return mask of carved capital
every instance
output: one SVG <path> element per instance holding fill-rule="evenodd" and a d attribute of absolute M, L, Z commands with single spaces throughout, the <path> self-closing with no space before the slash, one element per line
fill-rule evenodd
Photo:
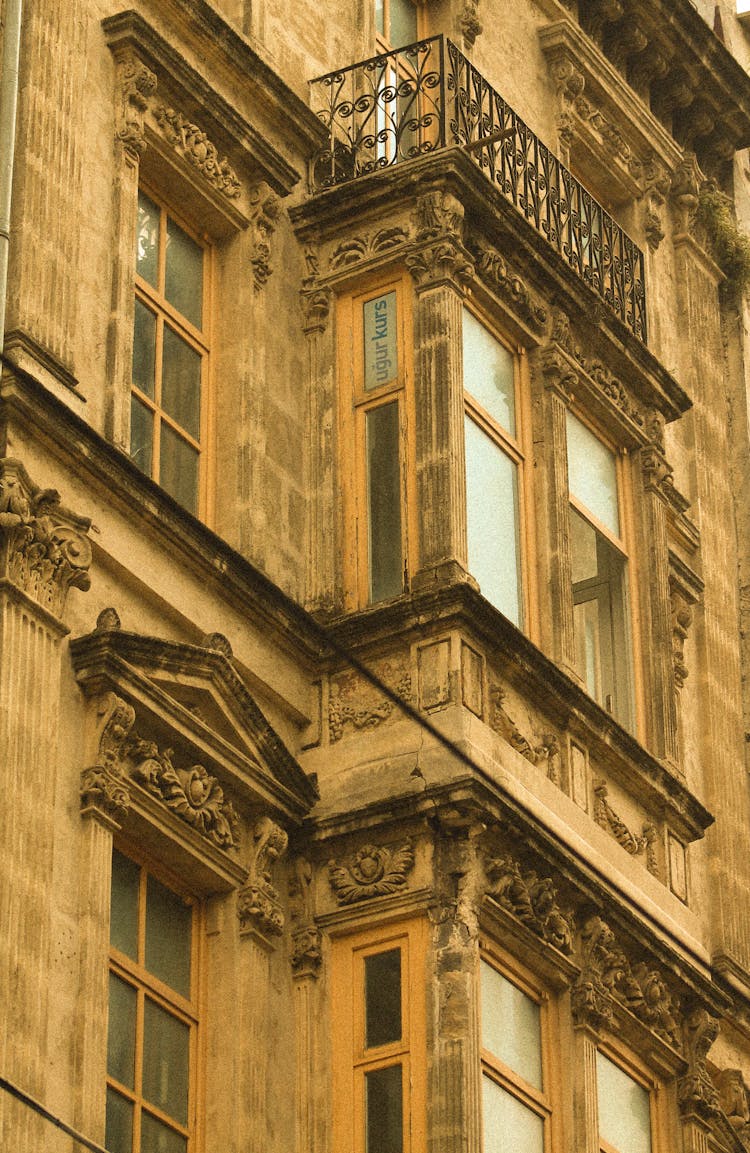
<path fill-rule="evenodd" d="M 74 587 L 85 591 L 91 586 L 88 571 L 91 560 L 91 545 L 86 535 L 91 521 L 71 513 L 60 504 L 59 494 L 54 490 L 40 490 L 30 479 L 23 465 L 17 460 L 3 457 L 0 461 L 0 580 L 5 579 L 18 587 L 32 600 L 59 619 L 63 616 L 69 588 Z"/>
<path fill-rule="evenodd" d="M 117 71 L 120 96 L 117 119 L 116 137 L 131 160 L 136 164 L 146 147 L 144 120 L 150 98 L 157 89 L 157 77 L 134 53 L 130 52 L 119 62 Z"/>
<path fill-rule="evenodd" d="M 281 215 L 281 200 L 266 184 L 262 183 L 251 196 L 251 222 L 250 226 L 252 241 L 251 263 L 253 268 L 254 287 L 259 291 L 266 283 L 272 271 L 271 260 L 271 240 Z"/>
<path fill-rule="evenodd" d="M 448 282 L 456 284 L 472 273 L 472 261 L 463 244 L 464 218 L 464 206 L 452 194 L 440 191 L 433 191 L 419 197 L 413 217 L 416 246 L 407 256 L 405 262 L 418 288 L 426 288 Z"/>
<path fill-rule="evenodd" d="M 571 955 L 573 951 L 573 928 L 571 918 L 561 910 L 554 884 L 549 878 L 540 877 L 534 870 L 523 870 L 517 861 L 509 855 L 489 859 L 485 868 L 487 879 L 486 895 L 491 897 L 502 907 L 544 940 L 566 955 Z"/>
<path fill-rule="evenodd" d="M 117 773 L 100 765 L 96 765 L 83 770 L 81 774 L 80 792 L 81 816 L 94 816 L 102 823 L 114 829 L 118 827 L 130 807 L 131 797 L 125 780 Z"/>
<path fill-rule="evenodd" d="M 331 860 L 328 865 L 329 881 L 339 904 L 346 905 L 380 896 L 396 893 L 406 888 L 408 875 L 414 865 L 414 852 L 410 841 L 398 846 L 378 846 L 370 844 L 364 845 L 341 863 Z"/>
<path fill-rule="evenodd" d="M 248 881 L 238 895 L 238 912 L 241 933 L 258 932 L 265 937 L 280 936 L 284 926 L 284 918 L 279 895 L 272 881 L 272 870 L 275 863 L 286 851 L 288 840 L 286 832 L 267 816 L 258 820 L 253 831 L 252 851 Z"/>

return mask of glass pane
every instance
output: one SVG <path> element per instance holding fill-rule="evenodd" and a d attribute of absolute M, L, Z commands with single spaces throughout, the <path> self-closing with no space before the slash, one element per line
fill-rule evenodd
<path fill-rule="evenodd" d="M 197 328 L 201 328 L 202 318 L 203 268 L 204 250 L 172 220 L 167 218 L 167 234 L 165 294 L 168 301 Z"/>
<path fill-rule="evenodd" d="M 503 452 L 468 416 L 465 421 L 466 445 L 467 533 L 469 570 L 479 583 L 483 595 L 517 625 L 522 626 L 517 467 Z"/>
<path fill-rule="evenodd" d="M 183 1153 L 187 1148 L 187 1139 L 144 1111 L 142 1115 L 141 1130 L 142 1134 L 141 1149 L 145 1153 Z"/>
<path fill-rule="evenodd" d="M 400 1040 L 402 1033 L 401 1008 L 401 952 L 399 948 L 365 957 L 365 1045 L 369 1048 Z"/>
<path fill-rule="evenodd" d="M 161 432 L 160 475 L 159 481 L 162 487 L 190 512 L 196 513 L 198 501 L 198 453 L 166 424 L 162 421 Z"/>
<path fill-rule="evenodd" d="M 110 919 L 110 941 L 113 946 L 133 959 L 137 958 L 138 888 L 140 869 L 136 864 L 117 851 L 113 850 L 112 865 Z"/>
<path fill-rule="evenodd" d="M 384 0 L 375 0 L 375 25 L 377 33 L 382 36 L 384 35 L 384 11 L 383 6 Z"/>
<path fill-rule="evenodd" d="M 416 9 L 412 0 L 390 0 L 390 43 L 395 47 L 406 45 L 415 41 L 417 37 L 417 16 Z"/>
<path fill-rule="evenodd" d="M 142 192 L 138 193 L 138 208 L 136 250 L 136 269 L 138 274 L 153 286 L 157 286 L 158 268 L 158 251 L 160 208 Z"/>
<path fill-rule="evenodd" d="M 481 962 L 481 991 L 482 1043 L 484 1047 L 532 1086 L 542 1090 L 541 1030 L 539 1006 L 529 997 L 486 962 Z"/>
<path fill-rule="evenodd" d="M 483 327 L 470 311 L 463 309 L 463 363 L 464 387 L 501 427 L 515 436 L 515 402 L 514 357 L 488 330 Z"/>
<path fill-rule="evenodd" d="M 147 998 L 144 1015 L 143 1076 L 142 1090 L 145 1098 L 182 1124 L 187 1124 L 189 1069 L 189 1027 Z"/>
<path fill-rule="evenodd" d="M 106 1129 L 105 1142 L 108 1153 L 131 1153 L 133 1132 L 133 1108 L 132 1103 L 109 1087 L 107 1091 L 106 1114 Z"/>
<path fill-rule="evenodd" d="M 200 354 L 165 324 L 163 342 L 162 389 L 162 404 L 165 411 L 183 428 L 197 440 L 200 436 L 201 382 L 202 359 Z"/>
<path fill-rule="evenodd" d="M 483 1076 L 483 1103 L 484 1153 L 544 1153 L 544 1120 L 488 1077 Z"/>
<path fill-rule="evenodd" d="M 600 1136 L 616 1148 L 619 1153 L 651 1153 L 650 1093 L 597 1050 L 597 1070 L 599 1125 Z"/>
<path fill-rule="evenodd" d="M 584 424 L 568 411 L 567 416 L 568 476 L 570 493 L 589 510 L 598 521 L 616 535 L 620 534 L 615 455 Z"/>
<path fill-rule="evenodd" d="M 399 1064 L 367 1072 L 365 1076 L 366 1143 L 366 1153 L 402 1153 L 403 1142 L 402 1068 Z"/>
<path fill-rule="evenodd" d="M 155 392 L 156 316 L 136 298 L 134 323 L 132 377 L 133 384 L 153 400 Z"/>
<path fill-rule="evenodd" d="M 179 897 L 149 875 L 147 882 L 145 964 L 148 970 L 186 998 L 190 997 L 190 965 L 192 909 Z"/>
<path fill-rule="evenodd" d="M 131 396 L 130 457 L 147 476 L 153 476 L 153 439 L 154 431 L 153 426 L 154 420 L 153 413 L 140 401 L 136 397 Z"/>
<path fill-rule="evenodd" d="M 114 975 L 110 973 L 109 994 L 109 1013 L 107 1070 L 109 1075 L 128 1088 L 134 1088 L 134 1068 L 137 994 L 135 989 Z"/>
<path fill-rule="evenodd" d="M 403 586 L 402 563 L 400 472 L 399 451 L 399 423 L 398 404 L 394 402 L 371 410 L 366 415 L 366 437 L 369 539 L 370 598 L 375 602 L 400 594 Z"/>
<path fill-rule="evenodd" d="M 398 374 L 397 317 L 397 295 L 394 290 L 365 303 L 363 307 L 364 367 L 364 387 L 366 391 L 381 387 L 395 380 Z"/>

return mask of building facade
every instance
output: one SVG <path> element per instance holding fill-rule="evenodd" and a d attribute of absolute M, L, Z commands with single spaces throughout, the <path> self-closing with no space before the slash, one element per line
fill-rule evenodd
<path fill-rule="evenodd" d="M 0 394 L 0 754 L 6 801 L 0 813 L 0 1148 L 26 1153 L 106 1148 L 111 1153 L 739 1153 L 750 1148 L 750 796 L 750 494 L 747 297 L 750 280 L 750 22 L 730 0 L 349 0 L 135 0 L 125 9 L 110 0 L 3 0 L 0 108 L 0 274 L 4 340 Z"/>

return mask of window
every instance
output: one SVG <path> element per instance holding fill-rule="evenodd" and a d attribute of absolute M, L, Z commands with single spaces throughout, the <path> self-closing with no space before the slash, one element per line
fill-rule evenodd
<path fill-rule="evenodd" d="M 425 1142 L 425 1095 L 424 924 L 420 921 L 334 941 L 332 960 L 333 1053 L 334 1061 L 334 1148 L 337 1153 L 421 1153 Z"/>
<path fill-rule="evenodd" d="M 208 249 L 180 225 L 167 210 L 141 191 L 138 200 L 138 219 L 136 243 L 136 292 L 133 343 L 130 454 L 135 463 L 192 513 L 198 513 L 204 504 L 202 457 L 206 439 L 208 359 L 207 313 Z"/>
<path fill-rule="evenodd" d="M 375 22 L 378 50 L 383 51 L 413 43 L 420 36 L 418 6 L 411 0 L 375 0 Z"/>
<path fill-rule="evenodd" d="M 478 582 L 483 595 L 519 627 L 524 627 L 525 619 L 521 540 L 524 456 L 521 446 L 521 417 L 519 399 L 519 358 L 465 307 L 463 314 L 463 372 L 465 396 L 465 441 L 468 568 Z"/>
<path fill-rule="evenodd" d="M 550 1147 L 552 1112 L 548 1086 L 550 1075 L 547 1067 L 546 1014 L 539 992 L 514 974 L 512 978 L 500 971 L 495 959 L 487 955 L 480 960 L 483 1145 L 484 1153 L 508 1153 L 520 1149 L 527 1153 L 542 1153 Z"/>
<path fill-rule="evenodd" d="M 353 369 L 353 399 L 349 405 L 342 399 L 343 490 L 348 523 L 352 528 L 353 550 L 347 558 L 350 605 L 382 602 L 402 593 L 408 582 L 409 561 L 408 509 L 414 482 L 407 465 L 411 425 L 407 384 L 410 373 L 409 343 L 406 334 L 410 327 L 403 281 L 399 279 L 370 291 L 342 298 L 339 311 L 342 369 Z M 347 446 L 354 446 L 356 462 L 346 461 Z"/>
<path fill-rule="evenodd" d="M 196 1057 L 196 914 L 192 906 L 160 882 L 148 870 L 115 850 L 113 854 L 111 900 L 106 1146 L 110 1153 L 192 1153 L 194 1128 L 194 1081 Z"/>
<path fill-rule="evenodd" d="M 645 1085 L 631 1076 L 598 1049 L 596 1055 L 599 1131 L 599 1146 L 602 1153 L 652 1153 L 651 1094 Z"/>
<path fill-rule="evenodd" d="M 623 516 L 618 462 L 615 453 L 572 413 L 567 412 L 567 437 L 570 544 L 576 659 L 577 669 L 589 693 L 624 726 L 632 726 L 632 664 L 630 646 L 630 613 L 628 605 L 628 563 L 624 540 Z"/>

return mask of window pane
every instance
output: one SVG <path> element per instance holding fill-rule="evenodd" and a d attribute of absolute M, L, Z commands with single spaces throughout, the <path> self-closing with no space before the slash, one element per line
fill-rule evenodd
<path fill-rule="evenodd" d="M 467 537 L 469 570 L 479 583 L 483 595 L 517 625 L 522 626 L 517 467 L 505 454 L 468 416 L 465 421 L 466 437 Z"/>
<path fill-rule="evenodd" d="M 376 32 L 381 35 L 384 35 L 384 11 L 383 6 L 384 0 L 375 0 L 375 22 Z"/>
<path fill-rule="evenodd" d="M 108 1153 L 131 1153 L 133 1132 L 133 1106 L 128 1100 L 112 1089 L 108 1087 L 106 1106 L 106 1131 L 105 1142 Z"/>
<path fill-rule="evenodd" d="M 403 586 L 402 562 L 400 473 L 399 452 L 399 423 L 398 404 L 394 402 L 366 412 L 366 439 L 369 543 L 370 599 L 375 602 L 400 594 Z"/>
<path fill-rule="evenodd" d="M 540 1011 L 537 1004 L 489 964 L 482 960 L 481 974 L 482 1045 L 512 1070 L 537 1089 L 542 1089 L 542 1077 Z"/>
<path fill-rule="evenodd" d="M 365 1045 L 369 1048 L 400 1040 L 402 1033 L 401 1008 L 401 949 L 394 949 L 366 957 L 364 966 L 365 980 Z"/>
<path fill-rule="evenodd" d="M 168 301 L 197 328 L 201 328 L 202 318 L 203 271 L 204 250 L 172 220 L 167 218 L 167 240 L 165 286 L 165 294 Z"/>
<path fill-rule="evenodd" d="M 588 509 L 596 519 L 613 533 L 619 535 L 619 517 L 615 455 L 579 420 L 572 413 L 567 412 L 568 476 L 570 493 Z"/>
<path fill-rule="evenodd" d="M 390 0 L 390 43 L 395 47 L 406 45 L 416 40 L 417 36 L 417 12 L 412 0 Z"/>
<path fill-rule="evenodd" d="M 136 397 L 131 396 L 130 457 L 147 476 L 153 476 L 153 452 L 154 418 L 152 412 L 140 401 Z"/>
<path fill-rule="evenodd" d="M 134 1069 L 137 995 L 135 989 L 114 975 L 110 973 L 109 994 L 109 1012 L 107 1068 L 109 1075 L 128 1088 L 134 1088 Z"/>
<path fill-rule="evenodd" d="M 597 1075 L 600 1136 L 616 1148 L 619 1153 L 651 1153 L 650 1096 L 648 1091 L 597 1050 Z"/>
<path fill-rule="evenodd" d="M 464 387 L 501 427 L 515 436 L 515 404 L 514 357 L 488 330 L 484 328 L 469 310 L 463 309 L 463 365 Z"/>
<path fill-rule="evenodd" d="M 159 481 L 162 487 L 190 512 L 196 513 L 198 500 L 198 453 L 163 421 L 161 431 L 160 473 Z"/>
<path fill-rule="evenodd" d="M 184 1153 L 187 1147 L 187 1139 L 144 1111 L 142 1115 L 141 1129 L 142 1133 L 141 1150 L 145 1153 Z"/>
<path fill-rule="evenodd" d="M 182 1124 L 187 1124 L 189 1065 L 189 1027 L 147 998 L 145 1005 L 143 1055 L 143 1094 L 146 1099 Z"/>
<path fill-rule="evenodd" d="M 202 359 L 200 354 L 165 324 L 163 342 L 162 389 L 162 404 L 165 411 L 196 440 L 200 435 L 201 380 Z"/>
<path fill-rule="evenodd" d="M 192 909 L 174 893 L 149 876 L 147 883 L 145 964 L 148 970 L 186 998 L 190 996 L 190 966 Z"/>
<path fill-rule="evenodd" d="M 395 380 L 398 374 L 397 317 L 397 295 L 394 290 L 365 303 L 363 307 L 364 365 L 364 386 L 366 391 L 381 387 Z"/>
<path fill-rule="evenodd" d="M 110 914 L 110 941 L 113 946 L 135 960 L 137 953 L 138 888 L 140 869 L 135 863 L 114 849 L 112 857 L 111 897 Z"/>
<path fill-rule="evenodd" d="M 365 1076 L 366 1143 L 366 1153 L 402 1153 L 403 1142 L 402 1068 L 399 1064 L 367 1072 Z"/>
<path fill-rule="evenodd" d="M 483 1076 L 483 1091 L 484 1153 L 544 1153 L 544 1127 L 543 1120 L 500 1086 L 488 1077 Z"/>
<path fill-rule="evenodd" d="M 153 286 L 157 286 L 158 266 L 158 250 L 160 209 L 142 192 L 138 193 L 138 208 L 136 254 L 136 269 L 138 274 Z"/>
<path fill-rule="evenodd" d="M 132 378 L 133 384 L 153 400 L 155 393 L 156 316 L 136 298 L 134 324 Z"/>

